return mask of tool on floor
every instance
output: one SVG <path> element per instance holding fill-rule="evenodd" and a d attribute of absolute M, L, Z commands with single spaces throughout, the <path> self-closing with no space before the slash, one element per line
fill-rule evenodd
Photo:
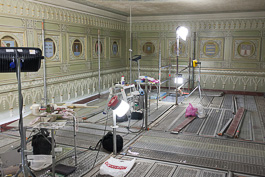
<path fill-rule="evenodd" d="M 177 134 L 190 123 L 196 118 L 194 117 L 189 117 L 185 119 L 185 120 L 170 132 L 173 134 Z"/>
<path fill-rule="evenodd" d="M 239 136 L 240 131 L 245 117 L 247 110 L 245 109 L 242 117 L 238 126 L 235 136 L 235 138 L 238 138 Z"/>
<path fill-rule="evenodd" d="M 231 122 L 232 122 L 233 118 L 230 118 L 223 127 L 218 134 L 220 136 L 222 136 L 227 129 Z"/>
<path fill-rule="evenodd" d="M 238 127 L 242 118 L 244 114 L 244 110 L 246 110 L 242 107 L 240 107 L 237 112 L 232 122 L 225 133 L 223 134 L 225 135 L 232 138 L 233 137 L 234 137 Z"/>

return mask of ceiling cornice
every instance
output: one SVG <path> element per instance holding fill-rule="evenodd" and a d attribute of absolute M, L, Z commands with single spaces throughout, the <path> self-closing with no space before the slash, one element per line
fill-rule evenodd
<path fill-rule="evenodd" d="M 58 8 L 63 9 L 69 10 L 81 13 L 83 13 L 96 16 L 110 19 L 119 21 L 126 22 L 127 18 L 127 17 L 122 15 L 106 11 L 92 7 L 84 5 L 70 1 L 66 0 L 25 0 L 28 1 L 41 4 L 50 6 Z"/>
<path fill-rule="evenodd" d="M 132 21 L 135 22 L 153 22 L 170 21 L 174 21 L 201 20 L 227 19 L 244 19 L 261 18 L 265 18 L 265 11 L 260 11 L 262 12 L 250 12 L 230 13 L 222 13 L 210 14 L 206 14 L 186 15 L 175 15 L 155 16 L 139 16 L 133 17 L 132 15 Z M 131 22 L 130 21 L 130 17 L 127 18 L 127 23 Z"/>

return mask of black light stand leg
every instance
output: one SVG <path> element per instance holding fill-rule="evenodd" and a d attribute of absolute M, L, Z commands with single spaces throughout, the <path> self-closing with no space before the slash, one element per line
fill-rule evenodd
<path fill-rule="evenodd" d="M 51 129 L 51 134 L 52 148 L 52 177 L 55 177 L 55 155 L 54 144 L 55 146 L 54 137 L 54 129 Z"/>
<path fill-rule="evenodd" d="M 17 177 L 21 171 L 24 175 L 24 177 L 29 177 L 28 172 L 34 177 L 36 176 L 31 172 L 31 171 L 28 166 L 27 161 L 25 154 L 26 142 L 25 138 L 26 138 L 24 129 L 23 124 L 23 117 L 22 113 L 23 103 L 23 99 L 21 89 L 21 62 L 19 56 L 18 58 L 18 54 L 17 50 L 15 50 L 16 58 L 16 66 L 18 85 L 18 90 L 19 108 L 19 130 L 21 142 L 21 164 L 20 168 L 19 173 L 16 174 Z"/>

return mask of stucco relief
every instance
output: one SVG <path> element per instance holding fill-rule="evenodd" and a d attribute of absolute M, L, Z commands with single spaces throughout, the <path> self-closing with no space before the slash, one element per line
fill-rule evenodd
<path fill-rule="evenodd" d="M 223 60 L 223 49 L 224 39 L 222 38 L 199 38 L 199 59 L 212 59 Z"/>
<path fill-rule="evenodd" d="M 58 62 L 60 62 L 60 56 L 59 58 L 60 53 L 60 51 L 59 53 L 61 43 L 60 41 L 60 37 L 58 36 L 52 35 L 54 36 L 47 35 L 46 34 L 45 39 L 49 38 L 53 40 L 54 41 L 55 49 L 55 53 L 52 57 L 48 58 L 46 58 L 47 61 Z M 38 37 L 38 46 L 41 50 L 43 48 L 42 43 L 42 35 L 39 34 Z"/>
<path fill-rule="evenodd" d="M 24 39 L 23 41 L 24 37 L 24 33 L 20 33 L 8 32 L 0 32 L 0 39 L 5 36 L 9 36 L 13 37 L 16 41 L 19 47 L 24 47 Z"/>
<path fill-rule="evenodd" d="M 108 28 L 124 30 L 126 30 L 127 24 L 113 20 L 112 21 L 111 19 L 112 23 L 103 23 L 107 20 L 104 17 L 94 16 L 69 10 L 55 8 L 55 7 L 48 6 L 41 4 L 37 4 L 33 2 L 30 2 L 18 0 L 3 0 L 1 1 L 3 5 L 0 5 L 0 9 L 2 13 L 7 14 L 15 14 L 26 17 L 32 18 L 32 17 L 41 19 L 61 21 L 72 23 L 81 24 L 87 24 L 88 22 L 87 17 L 93 17 L 97 23 L 93 23 L 95 27 L 96 26 L 100 26 Z M 107 21 L 111 20 L 108 17 Z"/>
<path fill-rule="evenodd" d="M 241 29 L 245 30 L 254 29 L 263 29 L 265 26 L 265 19 L 254 20 L 250 19 L 236 19 L 220 20 L 216 19 L 218 20 L 207 20 L 193 21 L 189 21 L 189 23 L 182 24 L 178 24 L 178 21 L 169 21 L 165 20 L 163 21 L 150 23 L 140 22 L 134 22 L 133 29 L 133 31 L 149 31 L 164 30 L 168 31 L 169 30 L 173 30 L 178 26 L 183 25 L 188 27 L 192 30 L 236 30 Z"/>
<path fill-rule="evenodd" d="M 146 40 L 143 39 L 139 41 L 138 53 L 143 56 L 157 56 L 159 48 L 158 50 L 158 41 L 156 40 L 150 40 L 146 39 Z"/>
<path fill-rule="evenodd" d="M 69 37 L 69 52 L 70 60 L 74 60 L 79 59 L 85 60 L 85 52 L 86 46 L 84 45 L 85 43 L 85 37 Z M 79 55 L 78 55 L 74 53 L 76 49 L 75 50 L 75 46 L 73 46 L 75 40 L 79 40 L 81 43 L 81 49 L 76 48 L 78 49 L 77 50 L 79 53 Z"/>
<path fill-rule="evenodd" d="M 259 60 L 260 46 L 260 39 L 258 38 L 254 39 L 250 39 L 246 38 L 247 39 L 238 38 L 234 38 L 233 43 L 233 59 L 254 60 Z"/>

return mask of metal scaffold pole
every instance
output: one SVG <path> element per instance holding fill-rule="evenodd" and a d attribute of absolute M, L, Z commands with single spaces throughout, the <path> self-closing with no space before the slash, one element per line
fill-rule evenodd
<path fill-rule="evenodd" d="M 158 96 L 160 96 L 161 88 L 161 41 L 159 44 L 159 72 L 158 79 L 159 77 L 159 82 L 158 85 L 159 83 L 158 92 Z"/>
<path fill-rule="evenodd" d="M 101 79 L 100 76 L 101 78 L 100 69 L 100 53 L 101 49 L 100 34 L 100 30 L 98 30 L 98 43 L 97 44 L 98 48 L 98 52 L 97 50 L 98 54 L 98 85 L 99 97 L 101 93 L 100 90 L 101 92 L 101 87 L 100 83 Z"/>
<path fill-rule="evenodd" d="M 45 41 L 44 26 L 44 20 L 42 20 L 42 39 L 43 53 L 44 57 L 43 62 L 43 75 L 44 89 L 43 87 L 44 93 L 44 104 L 45 104 L 44 106 L 46 107 L 48 103 L 47 102 L 47 91 L 46 76 L 46 64 L 45 49 Z"/>
<path fill-rule="evenodd" d="M 129 48 L 130 56 L 130 85 L 132 82 L 132 26 L 131 11 L 131 5 L 130 8 L 130 50 Z"/>

